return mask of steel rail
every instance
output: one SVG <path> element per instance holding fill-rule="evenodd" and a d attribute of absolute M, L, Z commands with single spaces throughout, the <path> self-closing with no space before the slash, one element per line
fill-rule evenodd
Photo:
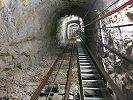
<path fill-rule="evenodd" d="M 72 74 L 72 70 L 73 60 L 74 46 L 74 42 L 73 44 L 71 54 L 70 60 L 69 63 L 69 68 L 68 72 L 67 81 L 65 89 L 65 100 L 69 100 L 69 93 L 71 84 Z"/>
<path fill-rule="evenodd" d="M 95 63 L 104 76 L 105 79 L 107 80 L 113 91 L 119 99 L 120 100 L 126 100 L 126 98 L 123 93 L 119 88 L 114 82 L 109 75 L 105 70 L 101 63 L 96 59 L 95 55 L 91 52 L 90 48 L 88 48 L 88 47 L 82 39 L 81 40 L 82 42 L 85 46 L 87 50 L 93 59 Z"/>
<path fill-rule="evenodd" d="M 41 91 L 47 83 L 49 78 L 54 70 L 55 70 L 56 66 L 58 62 L 62 57 L 62 55 L 63 55 L 65 51 L 68 46 L 68 44 L 63 50 L 63 51 L 57 58 L 50 69 L 46 75 L 47 76 L 44 76 L 40 84 L 36 90 L 31 97 L 31 99 L 29 100 L 37 100 L 41 92 Z"/>
<path fill-rule="evenodd" d="M 128 27 L 133 26 L 133 24 L 124 24 L 126 25 L 121 25 L 115 26 L 105 27 L 106 29 L 111 28 L 115 28 Z M 102 28 L 98 28 L 94 29 L 86 29 L 89 30 L 93 30 L 104 29 Z"/>
<path fill-rule="evenodd" d="M 57 77 L 57 75 L 58 75 L 64 61 L 66 54 L 65 55 L 64 53 L 63 58 L 60 64 L 57 72 L 54 78 L 53 83 L 57 82 L 55 81 Z M 49 97 L 53 89 L 53 86 L 50 90 L 49 94 L 48 95 L 45 100 L 49 99 Z"/>

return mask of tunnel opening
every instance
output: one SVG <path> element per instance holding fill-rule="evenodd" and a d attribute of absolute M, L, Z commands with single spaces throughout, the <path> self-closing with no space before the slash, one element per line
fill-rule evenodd
<path fill-rule="evenodd" d="M 63 43 L 67 43 L 67 42 L 72 36 L 76 35 L 76 32 L 80 33 L 85 31 L 84 30 L 83 26 L 84 26 L 82 18 L 78 17 L 80 16 L 72 15 L 66 15 L 66 16 L 59 19 L 58 22 L 57 33 L 57 37 L 59 41 L 59 42 L 63 44 Z"/>

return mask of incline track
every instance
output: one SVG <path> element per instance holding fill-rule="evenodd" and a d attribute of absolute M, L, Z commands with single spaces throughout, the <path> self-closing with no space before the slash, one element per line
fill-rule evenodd
<path fill-rule="evenodd" d="M 33 94 L 30 100 L 38 100 L 40 96 L 41 92 L 44 88 L 46 85 L 55 84 L 57 75 L 58 75 L 60 70 L 63 65 L 63 63 L 65 59 L 69 59 L 69 61 L 67 65 L 69 66 L 67 69 L 68 75 L 66 77 L 67 80 L 64 79 L 64 82 L 62 82 L 66 84 L 65 88 L 66 88 L 65 94 L 65 98 L 67 98 L 64 100 L 68 100 L 69 96 L 70 87 L 71 83 L 72 71 L 73 57 L 74 47 L 74 43 L 73 41 L 75 40 L 70 40 L 67 46 L 64 47 L 64 48 L 55 61 L 50 69 L 47 73 L 43 78 L 42 81 L 38 87 Z M 52 93 L 52 87 L 48 93 L 47 94 L 47 98 L 46 96 L 45 100 L 49 100 L 50 97 Z M 67 54 L 68 53 L 70 54 Z M 70 57 L 67 57 L 68 56 Z"/>
<path fill-rule="evenodd" d="M 111 95 L 109 91 L 105 82 L 105 76 L 103 77 L 102 73 L 101 75 L 101 70 L 99 70 L 98 64 L 94 61 L 96 61 L 92 56 L 88 48 L 81 39 L 77 38 L 76 42 L 77 52 L 76 57 L 77 55 L 77 62 L 76 66 L 78 69 L 78 75 L 79 75 L 77 79 L 79 84 L 76 84 L 77 87 L 78 85 L 78 89 L 75 89 L 73 92 L 73 88 L 76 88 L 72 86 L 73 84 L 73 80 L 75 75 L 73 74 L 74 62 L 75 41 L 74 39 L 69 41 L 68 45 L 63 49 L 61 54 L 59 54 L 59 55 L 48 72 L 44 77 L 41 83 L 33 94 L 30 100 L 73 100 L 113 100 Z M 60 90 L 64 92 L 59 92 L 58 88 L 59 90 L 58 84 L 61 85 L 62 85 L 63 89 Z M 65 76 L 61 76 L 61 73 L 65 74 L 63 75 Z M 42 94 L 44 98 L 40 98 Z M 61 96 L 61 98 L 57 98 L 60 96 Z M 74 92 L 76 90 L 75 94 Z M 56 99 L 54 98 L 57 97 Z M 78 64 L 78 68 L 77 66 Z"/>

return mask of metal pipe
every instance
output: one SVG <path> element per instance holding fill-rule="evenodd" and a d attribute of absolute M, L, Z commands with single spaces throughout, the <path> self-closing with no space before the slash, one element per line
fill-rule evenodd
<path fill-rule="evenodd" d="M 125 55 L 123 54 L 122 54 L 116 50 L 108 47 L 108 46 L 102 43 L 94 41 L 88 41 L 94 43 L 98 43 L 100 45 L 104 47 L 118 56 L 127 61 L 131 63 L 132 64 L 133 64 L 133 60 Z M 125 71 L 126 71 L 129 76 L 133 77 L 133 73 L 132 72 L 128 72 L 128 70 L 124 68 L 121 68 Z M 83 36 L 88 40 L 84 35 L 81 36 Z"/>
<path fill-rule="evenodd" d="M 90 25 L 96 21 L 100 20 L 112 15 L 117 12 L 118 12 L 123 9 L 129 5 L 133 4 L 133 0 L 130 0 L 125 3 L 121 5 L 110 11 L 98 18 L 94 20 L 90 23 L 86 25 L 85 26 L 85 27 L 89 25 Z"/>
<path fill-rule="evenodd" d="M 133 64 L 133 60 L 132 59 L 128 57 L 123 54 L 122 54 L 119 52 L 118 52 L 115 50 L 111 48 L 106 45 L 99 42 L 95 42 L 103 46 L 115 54 L 129 62 Z"/>
<path fill-rule="evenodd" d="M 125 25 L 121 25 L 117 26 L 105 27 L 108 28 L 115 28 L 122 27 L 133 26 L 133 24 L 127 24 Z"/>
<path fill-rule="evenodd" d="M 133 24 L 126 24 L 124 25 L 120 25 L 116 26 L 106 27 L 107 28 L 117 28 L 124 27 L 133 26 Z M 102 29 L 104 28 L 98 28 L 94 29 L 95 28 L 91 29 L 86 29 L 91 31 L 95 30 Z M 126 31 L 125 30 L 125 32 L 126 32 Z"/>
<path fill-rule="evenodd" d="M 103 19 L 119 11 L 123 9 L 129 5 L 133 4 L 133 0 L 130 0 L 125 3 L 121 5 L 110 11 L 105 14 L 96 20 L 96 21 L 99 20 Z"/>
<path fill-rule="evenodd" d="M 107 10 L 119 1 L 121 0 L 118 0 L 114 2 L 102 11 L 94 17 L 90 23 L 84 26 L 85 27 L 89 26 L 90 25 L 96 21 L 96 18 Z"/>

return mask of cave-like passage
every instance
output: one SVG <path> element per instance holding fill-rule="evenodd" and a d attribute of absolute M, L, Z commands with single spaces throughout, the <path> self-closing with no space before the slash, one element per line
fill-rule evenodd
<path fill-rule="evenodd" d="M 78 19 L 79 20 L 74 20 L 70 19 L 72 20 L 66 21 L 64 21 L 64 25 L 62 25 L 62 32 L 59 33 L 63 34 L 63 41 L 62 43 L 66 41 L 66 40 L 71 38 L 72 34 L 74 34 L 79 28 L 79 30 L 81 34 L 81 30 L 83 30 L 83 26 L 81 29 L 81 24 L 80 26 L 81 21 Z M 117 95 L 119 99 L 125 100 L 125 98 L 122 93 L 120 89 L 119 91 L 118 85 L 117 87 L 115 84 L 111 79 L 109 75 L 106 75 L 108 74 L 104 71 L 105 70 L 100 67 L 102 67 L 96 60 L 95 63 L 99 64 L 97 65 L 101 71 L 101 72 L 103 75 L 105 79 L 105 80 L 107 83 L 110 89 L 111 88 L 115 94 L 116 95 Z M 92 21 L 89 23 L 85 25 L 83 25 L 85 29 L 88 25 L 89 26 L 93 23 L 98 20 L 100 20 L 104 18 L 110 16 L 108 15 L 114 14 L 114 12 L 110 12 L 108 13 L 103 16 L 97 16 L 100 18 L 93 20 L 95 21 Z M 114 52 L 112 53 L 118 54 L 115 52 L 111 49 L 105 46 L 103 47 L 105 47 L 112 51 Z M 83 97 L 84 96 L 86 95 L 82 95 L 80 98 L 84 100 L 85 97 Z M 87 42 L 88 40 L 86 38 L 86 36 L 83 36 L 83 37 Z M 89 98 L 93 99 L 90 97 L 88 97 L 87 100 L 89 100 Z M 99 25 L 101 26 L 101 21 Z M 82 91 L 82 93 L 84 89 L 80 91 L 80 92 Z M 119 9 L 116 9 L 117 12 Z M 65 18 L 68 20 L 67 17 Z M 91 42 L 92 44 L 94 43 L 92 42 Z M 92 57 L 94 57 L 93 54 Z M 120 56 L 119 53 L 118 55 Z M 108 99 L 110 98 L 105 98 Z M 95 11 L 97 11 L 96 9 Z M 71 15 L 73 16 L 75 15 Z M 74 17 L 70 17 L 72 18 Z M 129 60 L 130 62 L 130 59 Z M 81 80 L 82 82 L 82 79 Z"/>
<path fill-rule="evenodd" d="M 77 42 L 81 42 L 80 38 L 83 40 L 81 44 L 85 44 L 89 51 L 89 53 L 93 59 L 99 70 L 98 71 L 104 80 L 114 100 L 121 99 L 132 100 L 133 96 L 132 89 L 132 82 L 133 76 L 132 72 L 133 68 L 133 59 L 132 61 L 133 53 L 133 44 L 132 42 L 133 38 L 132 9 L 133 0 L 82 0 L 0 0 L 0 87 L 0 99 L 8 100 L 17 99 L 29 100 L 38 87 L 42 81 L 43 77 L 47 76 L 48 73 L 53 63 L 56 59 L 58 55 L 67 44 L 72 35 L 77 35 Z M 63 69 L 60 76 L 66 75 Z M 82 88 L 81 87 L 80 93 L 83 94 Z M 78 96 L 82 99 L 83 95 Z M 78 25 L 70 25 L 74 23 Z M 87 59 L 82 57 L 81 57 L 81 59 Z M 70 95 L 72 97 L 74 96 Z"/>

